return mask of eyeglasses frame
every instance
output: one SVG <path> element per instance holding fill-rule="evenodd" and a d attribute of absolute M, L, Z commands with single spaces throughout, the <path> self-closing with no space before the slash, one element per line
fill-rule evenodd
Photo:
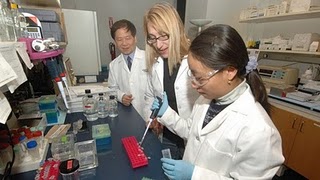
<path fill-rule="evenodd" d="M 153 38 L 147 37 L 147 42 L 150 46 L 151 45 L 155 43 L 159 40 L 160 41 L 165 41 L 169 39 L 169 35 L 167 34 L 163 34 L 163 35 Z M 165 37 L 167 38 L 161 40 L 160 38 L 162 38 Z M 149 42 L 152 41 L 154 42 Z"/>
<path fill-rule="evenodd" d="M 190 69 L 189 69 L 187 73 L 187 74 L 190 79 L 192 83 L 198 87 L 202 87 L 208 83 L 211 78 L 219 72 L 220 72 L 221 69 L 215 70 L 208 72 L 208 73 L 206 77 L 202 77 L 198 78 L 200 80 L 197 80 L 193 74 Z M 201 83 L 198 81 L 202 81 L 205 80 L 205 82 Z"/>

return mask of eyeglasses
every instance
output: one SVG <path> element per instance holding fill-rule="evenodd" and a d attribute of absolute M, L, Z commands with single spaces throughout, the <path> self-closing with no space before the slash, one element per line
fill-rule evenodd
<path fill-rule="evenodd" d="M 187 73 L 187 75 L 188 75 L 190 79 L 193 84 L 194 85 L 198 87 L 201 87 L 205 85 L 209 82 L 210 78 L 211 78 L 221 70 L 214 70 L 208 73 L 206 77 L 202 77 L 196 78 L 192 73 L 190 69 L 189 69 Z"/>
<path fill-rule="evenodd" d="M 169 39 L 169 35 L 165 34 L 163 35 L 162 35 L 158 37 L 152 37 L 148 36 L 147 39 L 147 43 L 149 44 L 153 44 L 157 42 L 157 40 L 161 41 L 165 41 Z"/>

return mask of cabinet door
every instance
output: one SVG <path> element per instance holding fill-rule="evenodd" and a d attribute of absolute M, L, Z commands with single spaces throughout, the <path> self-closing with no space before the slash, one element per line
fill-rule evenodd
<path fill-rule="evenodd" d="M 311 180 L 316 180 L 320 179 L 320 165 L 319 167 L 320 161 L 320 123 L 311 120 L 306 118 L 302 118 L 302 122 L 299 128 L 290 156 L 288 163 L 288 166 L 303 175 L 307 178 Z"/>
<path fill-rule="evenodd" d="M 285 160 L 284 164 L 287 164 L 291 149 L 293 145 L 295 137 L 297 133 L 297 128 L 298 130 L 301 121 L 301 117 L 297 115 L 292 113 L 273 106 L 271 108 L 270 114 L 271 118 L 278 130 L 281 136 L 282 140 L 282 149 Z"/>

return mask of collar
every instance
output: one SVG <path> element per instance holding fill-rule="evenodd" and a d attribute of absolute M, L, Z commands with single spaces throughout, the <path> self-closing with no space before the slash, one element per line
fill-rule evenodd
<path fill-rule="evenodd" d="M 132 61 L 134 58 L 135 53 L 136 49 L 135 47 L 135 50 L 131 53 L 127 55 L 123 54 L 125 60 L 127 60 L 127 59 L 129 55 Z"/>
<path fill-rule="evenodd" d="M 216 103 L 221 105 L 228 104 L 232 103 L 233 102 L 239 98 L 246 90 L 247 88 L 246 84 L 246 80 L 243 80 L 239 85 L 227 94 L 221 97 L 216 100 Z"/>

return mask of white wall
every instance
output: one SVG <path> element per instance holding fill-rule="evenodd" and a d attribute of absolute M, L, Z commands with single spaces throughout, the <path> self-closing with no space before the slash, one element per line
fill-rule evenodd
<path fill-rule="evenodd" d="M 186 0 L 186 6 L 185 25 L 185 30 L 191 40 L 196 36 L 198 28 L 190 23 L 190 20 L 193 19 L 205 19 L 207 18 L 206 14 L 207 12 L 207 8 L 208 0 Z"/>
<path fill-rule="evenodd" d="M 137 29 L 138 48 L 145 49 L 145 39 L 143 33 L 143 16 L 146 11 L 152 6 L 156 3 L 164 1 L 162 0 L 63 0 L 61 2 L 62 8 L 67 9 L 72 9 L 87 10 L 96 11 L 97 13 L 98 30 L 99 38 L 101 65 L 108 65 L 111 60 L 111 57 L 109 51 L 109 43 L 114 41 L 111 37 L 110 32 L 108 21 L 109 16 L 114 18 L 114 22 L 121 19 L 127 19 L 134 23 Z M 177 0 L 165 0 L 175 6 Z"/>
<path fill-rule="evenodd" d="M 249 0 L 236 0 L 238 1 L 230 0 L 190 0 L 187 1 L 186 16 L 186 24 L 185 29 L 192 40 L 196 34 L 197 28 L 188 21 L 191 19 L 211 19 L 212 23 L 208 25 L 219 24 L 226 24 L 230 25 L 236 29 L 241 35 L 245 36 L 247 29 L 245 25 L 238 23 L 240 12 L 243 9 L 247 8 L 249 5 Z"/>

